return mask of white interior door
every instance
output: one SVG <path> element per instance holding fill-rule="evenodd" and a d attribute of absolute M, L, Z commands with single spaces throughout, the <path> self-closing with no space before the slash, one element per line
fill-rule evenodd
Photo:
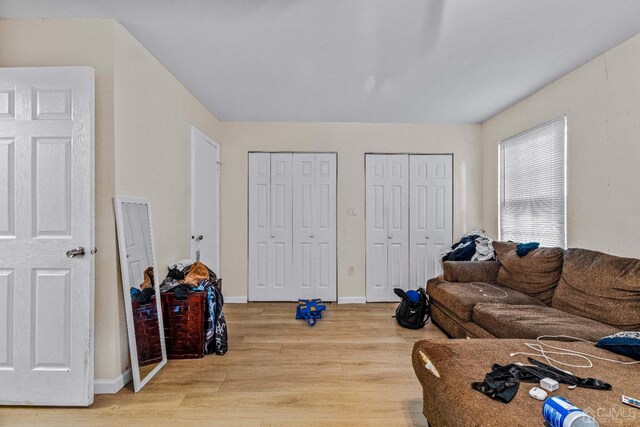
<path fill-rule="evenodd" d="M 199 254 L 200 260 L 217 274 L 220 275 L 220 229 L 219 214 L 220 150 L 217 144 L 193 126 L 191 132 L 191 224 L 190 257 L 195 260 Z"/>
<path fill-rule="evenodd" d="M 144 280 L 144 272 L 148 267 L 153 265 L 153 254 L 148 252 L 152 249 L 148 217 L 147 205 L 141 204 L 131 204 L 129 209 L 126 209 L 123 213 L 125 223 L 124 227 L 127 263 L 129 267 L 128 271 L 131 285 L 139 288 Z"/>
<path fill-rule="evenodd" d="M 271 204 L 270 208 L 271 214 L 271 247 L 269 263 L 272 267 L 270 280 L 271 286 L 269 299 L 273 301 L 283 301 L 292 299 L 292 241 L 293 235 L 292 212 L 292 153 L 271 153 Z"/>
<path fill-rule="evenodd" d="M 388 282 L 391 289 L 390 299 L 395 302 L 397 298 L 393 292 L 393 288 L 399 288 L 408 289 L 409 241 L 409 227 L 408 160 L 408 156 L 400 154 L 387 155 L 388 175 L 388 238 L 389 246 L 388 250 L 389 266 Z"/>
<path fill-rule="evenodd" d="M 336 301 L 336 171 L 337 161 L 335 153 L 293 153 L 293 278 L 294 300 L 301 298 L 320 298 L 326 301 Z"/>
<path fill-rule="evenodd" d="M 453 208 L 452 195 L 452 155 L 410 155 L 410 284 L 411 290 L 426 286 L 426 281 L 442 273 L 438 255 L 452 244 L 452 212 Z"/>
<path fill-rule="evenodd" d="M 249 153 L 249 160 L 249 278 L 248 299 L 252 301 L 266 301 L 270 300 L 271 276 L 271 266 L 269 261 L 272 243 L 271 238 L 271 211 L 270 207 L 271 191 L 271 157 L 269 153 Z"/>
<path fill-rule="evenodd" d="M 249 301 L 290 301 L 292 297 L 292 237 L 293 232 L 292 215 L 292 153 L 250 153 L 249 160 Z"/>
<path fill-rule="evenodd" d="M 367 301 L 397 301 L 393 289 L 397 287 L 408 290 L 409 282 L 408 272 L 409 260 L 409 197 L 408 190 L 409 178 L 408 155 L 404 154 L 381 155 L 371 154 L 366 156 L 366 204 L 367 270 L 366 279 Z"/>
<path fill-rule="evenodd" d="M 387 299 L 389 293 L 388 274 L 387 211 L 387 155 L 366 155 L 366 164 L 365 168 L 366 176 L 366 291 L 367 301 L 381 301 Z"/>
<path fill-rule="evenodd" d="M 68 405 L 87 406 L 93 402 L 93 298 L 94 282 L 93 275 L 94 211 L 93 195 L 94 71 L 87 67 L 0 69 L 0 320 L 0 403 L 15 405 Z M 80 256 L 80 249 L 74 257 L 68 257 L 66 252 L 74 248 L 85 248 L 86 256 Z"/>

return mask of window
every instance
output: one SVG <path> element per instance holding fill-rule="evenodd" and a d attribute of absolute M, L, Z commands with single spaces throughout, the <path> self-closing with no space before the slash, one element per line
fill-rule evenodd
<path fill-rule="evenodd" d="M 499 218 L 500 239 L 521 242 L 537 241 L 543 246 L 558 246 L 564 248 L 566 244 L 565 221 L 565 163 L 566 141 L 566 115 L 504 140 L 500 144 L 500 195 Z"/>

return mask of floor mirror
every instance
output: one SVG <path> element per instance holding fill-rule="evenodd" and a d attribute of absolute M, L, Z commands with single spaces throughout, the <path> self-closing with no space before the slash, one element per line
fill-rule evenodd
<path fill-rule="evenodd" d="M 120 261 L 131 363 L 131 368 L 135 393 L 139 391 L 167 362 L 159 287 L 158 281 L 150 202 L 144 198 L 115 197 L 114 200 Z"/>

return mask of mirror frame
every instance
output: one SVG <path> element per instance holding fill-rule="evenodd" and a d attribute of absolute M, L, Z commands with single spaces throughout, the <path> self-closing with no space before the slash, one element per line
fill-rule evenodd
<path fill-rule="evenodd" d="M 123 289 L 123 297 L 125 309 L 129 348 L 131 364 L 131 369 L 135 393 L 141 390 L 144 385 L 159 372 L 159 371 L 167 362 L 167 358 L 160 290 L 159 289 L 158 272 L 156 258 L 156 247 L 155 243 L 150 201 L 145 198 L 140 198 L 116 196 L 114 200 L 118 246 L 121 271 L 121 277 Z M 161 345 L 162 359 L 154 369 L 144 378 L 140 378 L 140 374 L 132 306 L 131 302 L 130 291 L 131 286 L 126 259 L 126 249 L 124 223 L 123 206 L 126 203 L 143 204 L 147 206 L 150 231 L 150 240 L 152 248 L 152 263 L 154 271 L 155 290 Z"/>

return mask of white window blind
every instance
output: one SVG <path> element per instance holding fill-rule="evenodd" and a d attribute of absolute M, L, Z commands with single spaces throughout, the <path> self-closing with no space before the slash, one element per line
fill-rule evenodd
<path fill-rule="evenodd" d="M 566 247 L 565 218 L 565 173 L 566 115 L 558 118 L 502 141 L 500 145 L 500 239 L 521 242 L 537 241 L 543 246 Z"/>

